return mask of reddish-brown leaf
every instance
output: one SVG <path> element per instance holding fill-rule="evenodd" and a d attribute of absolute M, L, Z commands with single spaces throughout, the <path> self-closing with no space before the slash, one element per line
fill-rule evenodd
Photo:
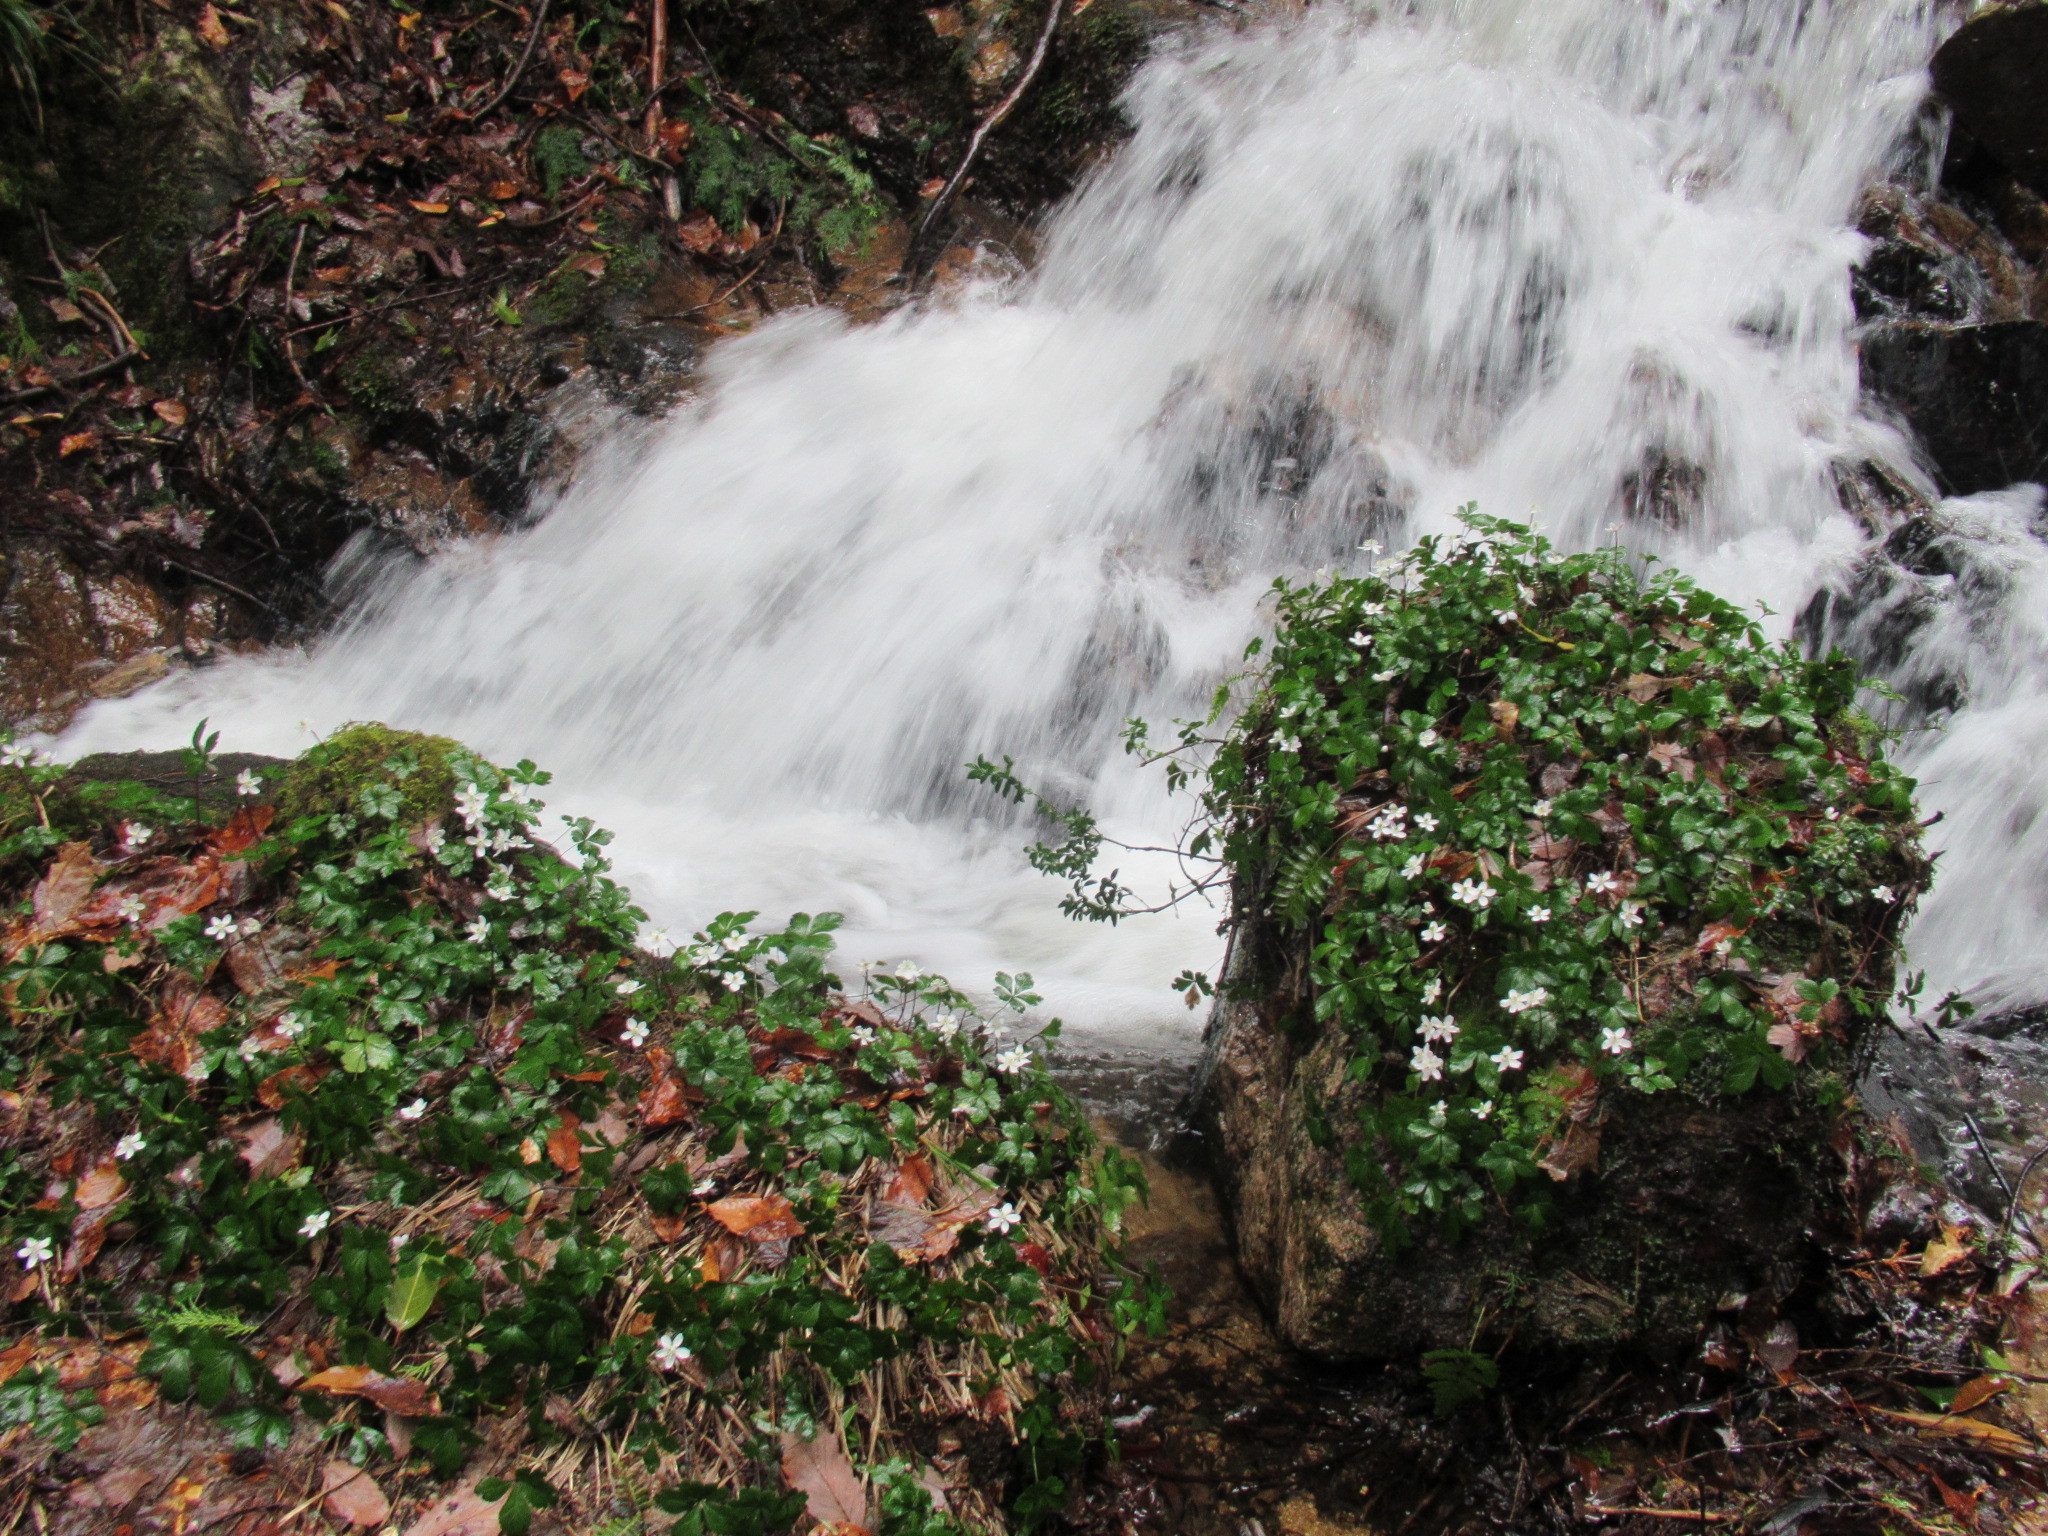
<path fill-rule="evenodd" d="M 449 210 L 449 205 L 445 203 L 411 200 L 410 205 L 421 213 L 434 216 L 445 215 Z"/>
<path fill-rule="evenodd" d="M 437 1396 L 422 1382 L 385 1375 L 364 1366 L 352 1365 L 328 1368 L 302 1382 L 302 1390 L 315 1390 L 332 1395 L 361 1397 L 388 1411 L 409 1417 L 438 1414 L 439 1406 Z"/>
<path fill-rule="evenodd" d="M 930 1160 L 922 1154 L 914 1154 L 892 1168 L 882 1198 L 887 1201 L 910 1205 L 921 1205 L 925 1200 L 932 1185 L 933 1169 Z"/>
<path fill-rule="evenodd" d="M 30 923 L 9 938 L 7 952 L 10 960 L 28 945 L 44 943 L 75 932 L 101 868 L 85 842 L 63 844 L 58 856 L 32 890 Z"/>
<path fill-rule="evenodd" d="M 73 1197 L 81 1210 L 94 1211 L 111 1207 L 121 1199 L 127 1187 L 127 1182 L 115 1159 L 110 1155 L 103 1158 L 79 1180 Z"/>
<path fill-rule="evenodd" d="M 66 458 L 76 453 L 90 450 L 96 448 L 100 441 L 99 433 L 95 430 L 88 430 L 62 437 L 60 441 L 60 458 Z"/>
<path fill-rule="evenodd" d="M 189 418 L 188 408 L 178 400 L 160 399 L 152 403 L 152 410 L 167 426 L 178 430 L 186 425 Z"/>
<path fill-rule="evenodd" d="M 826 1428 L 810 1441 L 786 1432 L 781 1438 L 782 1470 L 787 1486 L 806 1495 L 808 1514 L 824 1526 L 846 1526 L 862 1531 L 868 1530 L 868 1503 L 864 1485 L 849 1459 L 836 1429 Z"/>
<path fill-rule="evenodd" d="M 198 21 L 199 34 L 209 47 L 217 51 L 226 49 L 230 44 L 230 39 L 216 6 L 209 1 L 202 9 Z"/>
<path fill-rule="evenodd" d="M 777 1193 L 764 1196 L 736 1196 L 709 1203 L 704 1209 L 733 1235 L 745 1237 L 754 1247 L 759 1260 L 772 1268 L 787 1260 L 790 1242 L 802 1234 L 804 1229 L 788 1200 Z"/>
<path fill-rule="evenodd" d="M 390 1502 L 374 1478 L 364 1469 L 338 1458 L 328 1460 L 323 1469 L 323 1510 L 331 1518 L 353 1526 L 382 1526 L 388 1519 L 391 1509 Z"/>
<path fill-rule="evenodd" d="M 296 1165 L 304 1140 L 297 1132 L 287 1132 L 278 1118 L 270 1116 L 235 1131 L 233 1135 L 239 1146 L 239 1156 L 247 1164 L 252 1180 L 280 1176 Z"/>
<path fill-rule="evenodd" d="M 1562 1140 L 1553 1140 L 1538 1164 L 1554 1181 L 1562 1182 L 1579 1173 L 1597 1169 L 1600 1140 L 1600 1130 L 1588 1124 L 1575 1122 L 1569 1126 Z"/>
<path fill-rule="evenodd" d="M 575 1174 L 580 1168 L 582 1156 L 579 1118 L 571 1112 L 562 1111 L 559 1125 L 549 1133 L 546 1142 L 547 1154 L 556 1167 L 565 1173 Z"/>
<path fill-rule="evenodd" d="M 310 1091 L 330 1069 L 326 1067 L 317 1068 L 301 1063 L 287 1067 L 263 1080 L 257 1091 L 258 1099 L 265 1107 L 275 1110 L 282 1110 L 293 1095 Z"/>
<path fill-rule="evenodd" d="M 208 834 L 206 841 L 208 846 L 223 856 L 241 853 L 255 846 L 264 836 L 275 817 L 275 808 L 269 805 L 239 806 L 226 823 Z"/>
<path fill-rule="evenodd" d="M 558 71 L 558 77 L 568 94 L 569 100 L 574 104 L 589 88 L 589 77 L 583 73 L 572 69 L 565 68 Z"/>
<path fill-rule="evenodd" d="M 686 249 L 696 254 L 707 254 L 722 240 L 722 231 L 714 218 L 707 212 L 679 224 L 677 233 L 680 241 Z"/>
<path fill-rule="evenodd" d="M 133 1039 L 130 1049 L 137 1057 L 194 1082 L 203 1079 L 202 1057 L 197 1047 L 198 1037 L 227 1023 L 228 1011 L 224 1002 L 181 973 L 174 973 L 162 987 L 160 1010 L 148 1029 Z"/>
<path fill-rule="evenodd" d="M 702 1099 L 701 1091 L 690 1089 L 672 1070 L 673 1055 L 662 1047 L 650 1047 L 647 1053 L 652 1073 L 649 1085 L 639 1100 L 639 1110 L 644 1127 L 654 1131 L 692 1118 L 692 1103 Z"/>
<path fill-rule="evenodd" d="M 426 1506 L 416 1521 L 406 1529 L 405 1536 L 499 1536 L 498 1513 L 502 1500 L 484 1501 L 472 1486 L 435 1500 Z"/>

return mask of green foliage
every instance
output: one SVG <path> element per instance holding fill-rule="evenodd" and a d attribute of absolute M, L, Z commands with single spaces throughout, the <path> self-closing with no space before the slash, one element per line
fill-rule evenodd
<path fill-rule="evenodd" d="M 1421 1358 L 1425 1378 L 1431 1386 L 1436 1412 L 1445 1414 L 1464 1404 L 1478 1399 L 1498 1385 L 1498 1369 L 1494 1359 L 1467 1349 L 1441 1349 L 1425 1353 Z"/>
<path fill-rule="evenodd" d="M 444 813 L 452 806 L 457 784 L 457 762 L 474 763 L 467 753 L 451 739 L 398 731 L 374 722 L 346 725 L 294 762 L 281 781 L 277 799 L 280 819 L 289 824 L 308 818 L 372 815 L 381 819 L 414 822 Z"/>
<path fill-rule="evenodd" d="M 57 1370 L 28 1366 L 0 1385 L 0 1427 L 24 1425 L 45 1438 L 59 1452 L 71 1452 L 86 1429 L 103 1421 L 105 1416 L 89 1391 L 65 1392 L 60 1383 Z"/>
<path fill-rule="evenodd" d="M 548 197 L 555 197 L 566 183 L 587 173 L 592 165 L 583 147 L 583 136 L 577 128 L 565 123 L 552 123 L 541 129 L 535 137 L 529 154 L 534 173 Z"/>

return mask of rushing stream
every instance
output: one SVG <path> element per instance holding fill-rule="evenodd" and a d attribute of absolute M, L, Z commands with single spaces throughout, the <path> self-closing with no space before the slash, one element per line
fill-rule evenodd
<path fill-rule="evenodd" d="M 1843 579 L 1867 538 L 1838 507 L 1835 469 L 1873 457 L 1920 484 L 1908 442 L 1860 411 L 1848 274 L 1866 243 L 1848 227 L 1865 184 L 1925 162 L 1922 68 L 1954 10 L 1927 0 L 1418 0 L 1204 31 L 1162 51 L 1134 86 L 1135 139 L 1057 217 L 1037 271 L 855 329 L 826 312 L 781 317 L 713 352 L 701 396 L 654 437 L 604 458 L 530 531 L 385 573 L 345 627 L 304 653 L 228 662 L 90 712 L 62 743 L 66 751 L 177 743 L 206 714 L 235 749 L 292 752 L 344 720 L 370 718 L 457 735 L 504 761 L 529 755 L 558 773 L 555 803 L 616 828 L 619 869 L 660 922 L 681 933 L 722 908 L 843 910 L 849 959 L 916 960 L 978 985 L 999 967 L 1035 971 L 1051 1005 L 1098 1040 L 1188 1041 L 1195 1026 L 1163 984 L 1219 947 L 1207 910 L 1100 930 L 1069 926 L 1015 851 L 1023 835 L 960 771 L 976 753 L 1014 754 L 1027 778 L 1086 799 L 1134 842 L 1169 838 L 1181 814 L 1115 743 L 1125 716 L 1187 713 L 1236 659 L 1273 574 L 1364 561 L 1359 546 L 1449 528 L 1460 504 L 1540 518 L 1569 546 L 1619 539 L 1771 611 L 1781 634 L 1818 585 Z M 1958 836 L 1917 932 L 1938 985 L 1998 978 L 2007 996 L 2047 998 L 2048 818 L 2032 840 L 1997 833 L 2006 805 L 2043 803 L 2039 753 L 2000 739 L 1997 711 L 2044 718 L 2012 659 L 2041 676 L 2042 634 L 2016 650 L 1961 622 L 1928 633 L 2009 684 L 1936 743 L 1911 747 Z M 2020 531 L 2011 585 L 2041 589 L 2040 550 Z"/>

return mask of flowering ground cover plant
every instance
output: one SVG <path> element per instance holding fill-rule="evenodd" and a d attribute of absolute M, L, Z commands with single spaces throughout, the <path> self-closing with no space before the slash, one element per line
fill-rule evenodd
<path fill-rule="evenodd" d="M 1183 723 L 1179 745 L 1159 752 L 1134 721 L 1129 745 L 1200 789 L 1200 811 L 1183 853 L 1213 865 L 1232 893 L 1229 995 L 1267 1005 L 1276 1026 L 1310 1037 L 1335 1028 L 1347 1035 L 1355 1128 L 1310 1115 L 1322 1142 L 1342 1147 L 1374 1227 L 1399 1242 L 1418 1220 L 1451 1237 L 1503 1205 L 1540 1221 L 1552 1186 L 1594 1164 L 1603 1096 L 1684 1091 L 1707 1098 L 1786 1088 L 1839 1099 L 1840 1044 L 1891 998 L 1896 932 L 1927 877 L 1908 780 L 1883 761 L 1850 662 L 1770 645 L 1743 612 L 1669 571 L 1644 578 L 1621 548 L 1566 556 L 1529 528 L 1466 511 L 1467 534 L 1430 540 L 1365 575 L 1275 586 L 1276 630 L 1248 648 L 1256 669 L 1220 689 L 1208 720 Z M 1132 907 L 1116 877 L 1091 873 L 1103 839 L 1085 813 L 1065 813 L 1067 841 L 1034 850 L 1039 866 L 1074 880 L 1068 911 L 1111 921 Z M 1016 797 L 1026 793 L 1005 768 L 980 763 L 975 774 Z M 1184 976 L 1192 1004 L 1209 983 Z"/>
<path fill-rule="evenodd" d="M 1116 1266 L 1111 1235 L 1138 1182 L 1050 1082 L 1040 1050 L 980 1019 L 948 983 L 900 966 L 848 989 L 830 969 L 835 918 L 798 916 L 773 933 L 729 913 L 668 955 L 606 870 L 604 833 L 577 821 L 568 858 L 536 842 L 538 771 L 497 769 L 452 743 L 362 725 L 263 776 L 245 771 L 230 815 L 131 784 L 78 784 L 14 748 L 0 767 L 0 874 L 13 892 L 0 977 L 9 1026 L 0 1063 L 0 1287 L 11 1348 L 0 1354 L 0 1420 L 33 1425 L 50 1450 L 110 1453 L 162 1403 L 197 1402 L 266 1485 L 179 1495 L 185 1524 L 283 1504 L 381 1526 L 397 1504 L 441 1496 L 451 1532 L 465 1499 L 515 1533 L 551 1504 L 578 1529 L 634 1530 L 657 1509 L 680 1532 L 769 1532 L 810 1520 L 883 1535 L 1028 1528 L 1058 1508 L 1100 1431 L 1098 1376 L 1121 1338 L 1160 1302 Z M 1021 1014 L 1030 979 L 1003 977 L 1000 995 Z"/>

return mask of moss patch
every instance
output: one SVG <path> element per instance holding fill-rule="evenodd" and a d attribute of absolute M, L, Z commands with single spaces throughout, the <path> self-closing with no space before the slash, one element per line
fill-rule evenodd
<path fill-rule="evenodd" d="M 362 814 L 364 789 L 387 789 L 397 794 L 400 818 L 414 823 L 446 814 L 453 805 L 458 781 L 456 760 L 469 756 L 460 744 L 448 738 L 396 730 L 378 723 L 357 723 L 346 726 L 298 759 L 284 774 L 277 797 L 278 810 L 287 823 L 307 817 L 352 816 Z"/>

